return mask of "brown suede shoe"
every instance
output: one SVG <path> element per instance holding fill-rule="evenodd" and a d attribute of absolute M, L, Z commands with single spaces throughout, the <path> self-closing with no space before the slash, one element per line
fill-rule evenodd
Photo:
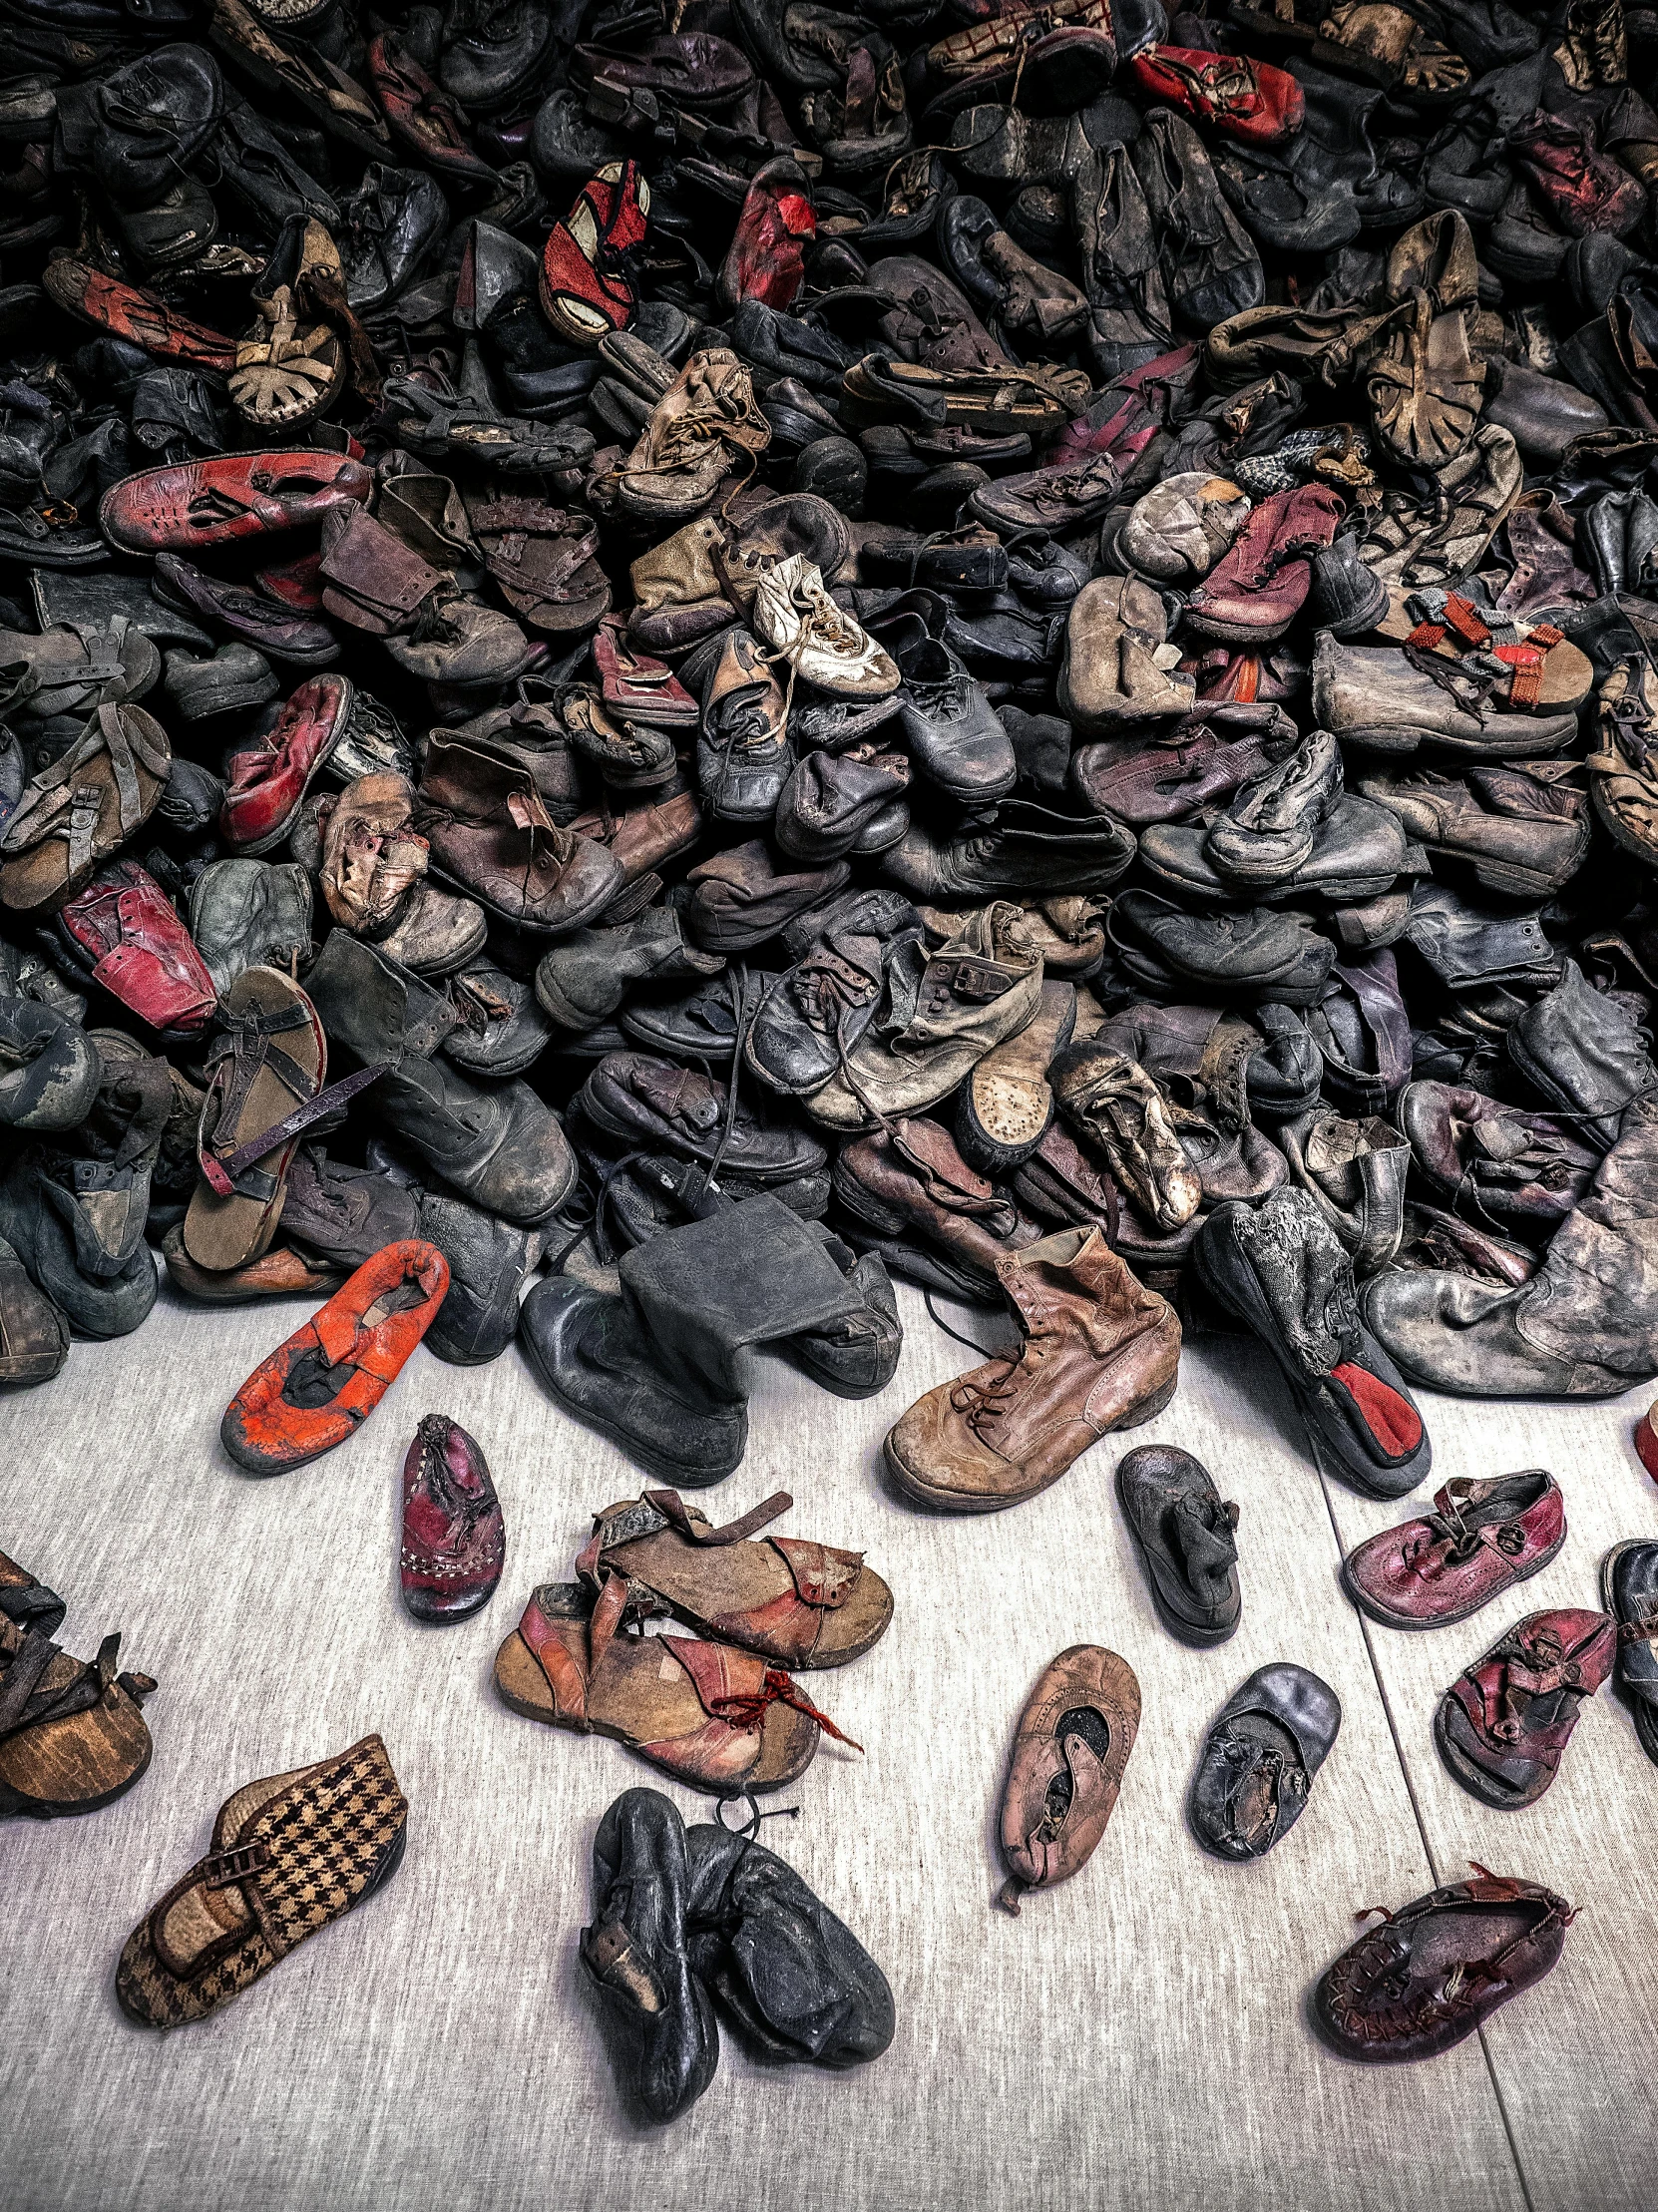
<path fill-rule="evenodd" d="M 997 1272 L 1027 1340 L 1018 1358 L 997 1358 L 927 1393 L 894 1425 L 885 1442 L 886 1462 L 899 1489 L 919 1503 L 955 1513 L 994 1511 L 1036 1496 L 1056 1481 L 1088 1447 L 1109 1430 L 1140 1425 L 1162 1411 L 1175 1394 L 1181 1327 L 1167 1301 L 1140 1284 L 1095 1228 L 1060 1231 L 997 1262 Z"/>
<path fill-rule="evenodd" d="M 1100 1839 L 1115 1805 L 1140 1720 L 1140 1685 L 1124 1659 L 1103 1647 L 1077 1644 L 1061 1652 L 1043 1671 L 1021 1718 L 1004 1793 L 1001 1820 L 1001 1847 L 1010 1875 L 996 1902 L 1017 1918 L 1024 1890 L 1054 1885 L 1079 1872 Z"/>

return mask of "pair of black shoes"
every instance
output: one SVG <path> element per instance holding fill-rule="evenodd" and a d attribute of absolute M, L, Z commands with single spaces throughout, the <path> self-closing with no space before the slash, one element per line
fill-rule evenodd
<path fill-rule="evenodd" d="M 852 1934 L 790 1867 L 747 1835 L 713 1823 L 685 1826 L 670 1799 L 639 1787 L 618 1797 L 603 1818 L 594 1843 L 594 1919 L 581 1938 L 582 1976 L 597 1991 L 608 2022 L 612 2059 L 622 2092 L 653 2121 L 666 2122 L 687 2109 L 707 2088 L 718 2062 L 717 2007 L 755 2056 L 773 2063 L 809 2062 L 840 2070 L 878 2057 L 892 2041 L 895 2021 L 892 1993 L 884 1976 Z"/>

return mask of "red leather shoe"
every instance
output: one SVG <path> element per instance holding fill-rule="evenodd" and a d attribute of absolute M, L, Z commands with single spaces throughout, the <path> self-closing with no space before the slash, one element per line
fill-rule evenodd
<path fill-rule="evenodd" d="M 482 1450 L 469 1434 L 441 1414 L 424 1417 L 404 1462 L 400 1577 L 402 1601 L 415 1619 L 435 1623 L 467 1618 L 486 1604 L 502 1577 L 506 1533 L 501 1506 Z"/>
<path fill-rule="evenodd" d="M 644 239 L 649 204 L 648 186 L 634 161 L 607 164 L 584 187 L 565 221 L 554 226 L 547 239 L 540 278 L 540 296 L 544 311 L 555 332 L 575 344 L 596 345 L 609 333 L 626 328 L 636 312 L 637 298 L 627 260 Z"/>
<path fill-rule="evenodd" d="M 1619 235 L 1629 230 L 1647 210 L 1646 188 L 1611 158 L 1597 151 L 1586 129 L 1539 110 L 1509 134 L 1506 149 L 1552 219 L 1570 237 L 1599 232 Z"/>
<path fill-rule="evenodd" d="M 1595 1693 L 1611 1671 L 1617 1649 L 1617 1624 L 1611 1614 L 1566 1607 L 1536 1612 L 1522 1619 L 1480 1659 L 1470 1664 L 1442 1698 L 1435 1719 L 1435 1739 L 1445 1765 L 1465 1789 L 1488 1805 L 1505 1809 L 1529 1806 L 1550 1787 L 1585 1698 Z"/>
<path fill-rule="evenodd" d="M 718 281 L 719 301 L 730 310 L 746 299 L 757 299 L 777 310 L 788 308 L 804 281 L 803 245 L 816 237 L 817 223 L 808 178 L 792 157 L 782 156 L 765 165 L 753 175 Z"/>
<path fill-rule="evenodd" d="M 203 1028 L 217 1001 L 212 979 L 173 905 L 154 878 L 133 862 L 118 859 L 101 870 L 54 916 L 56 932 L 74 967 L 160 1032 L 190 1034 Z"/>
<path fill-rule="evenodd" d="M 593 660 L 601 679 L 603 703 L 617 715 L 665 729 L 695 725 L 701 716 L 698 705 L 666 664 L 629 648 L 624 635 L 624 618 L 612 615 L 601 622 L 593 640 Z"/>
<path fill-rule="evenodd" d="M 1138 88 L 1152 100 L 1160 101 L 1236 140 L 1257 145 L 1280 145 L 1301 128 L 1305 112 L 1304 91 L 1290 73 L 1245 57 L 1158 45 L 1133 59 L 1127 66 Z"/>
<path fill-rule="evenodd" d="M 1379 1534 L 1349 1553 L 1342 1570 L 1343 1584 L 1359 1608 L 1384 1624 L 1404 1629 L 1437 1627 L 1461 1620 L 1510 1587 L 1536 1573 L 1556 1555 L 1567 1534 L 1563 1498 L 1553 1478 L 1539 1468 L 1483 1482 L 1458 1477 L 1435 1494 L 1434 1511 Z"/>
<path fill-rule="evenodd" d="M 1311 585 L 1311 553 L 1330 545 L 1346 505 L 1332 489 L 1315 484 L 1271 495 L 1254 508 L 1238 537 L 1187 602 L 1185 618 L 1191 631 L 1252 648 L 1275 640 L 1288 630 L 1305 603 Z"/>
<path fill-rule="evenodd" d="M 277 845 L 286 834 L 312 780 L 343 737 L 349 723 L 354 687 L 349 678 L 332 673 L 310 678 L 289 696 L 274 727 L 251 748 L 231 756 L 227 791 L 220 811 L 220 828 L 241 855 L 257 855 Z"/>
<path fill-rule="evenodd" d="M 453 102 L 395 38 L 383 32 L 369 39 L 365 61 L 372 91 L 393 136 L 444 177 L 495 188 L 498 173 L 476 155 L 463 135 L 460 116 Z"/>
<path fill-rule="evenodd" d="M 155 294 L 115 278 L 71 256 L 59 256 L 48 263 L 40 279 L 54 300 L 72 314 L 137 346 L 159 360 L 183 362 L 227 375 L 236 366 L 237 340 L 179 314 Z"/>
<path fill-rule="evenodd" d="M 140 554 L 185 553 L 291 529 L 313 522 L 330 509 L 370 499 L 374 480 L 366 465 L 347 456 L 309 449 L 230 454 L 138 472 L 113 486 L 100 502 L 99 519 L 106 538 L 119 550 Z"/>
<path fill-rule="evenodd" d="M 359 1268 L 311 1320 L 279 1346 L 244 1382 L 223 1414 L 220 1435 L 227 1454 L 250 1473 L 272 1477 L 309 1462 L 348 1439 L 377 1406 L 434 1319 L 449 1289 L 449 1267 L 436 1246 L 414 1239 L 390 1243 Z"/>

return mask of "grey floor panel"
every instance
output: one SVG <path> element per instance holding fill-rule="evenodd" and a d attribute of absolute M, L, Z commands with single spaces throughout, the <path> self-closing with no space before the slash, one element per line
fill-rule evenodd
<path fill-rule="evenodd" d="M 566 1572 L 593 1510 L 643 1486 L 620 1454 L 552 1409 L 516 1353 L 471 1372 L 418 1353 L 364 1432 L 334 1455 L 278 1482 L 243 1477 L 218 1450 L 217 1413 L 246 1370 L 304 1315 L 304 1304 L 201 1313 L 165 1296 L 149 1325 L 119 1345 L 77 1347 L 64 1376 L 1 1407 L 0 1542 L 70 1599 L 65 1641 L 84 1653 L 119 1625 L 125 1664 L 156 1673 L 154 1767 L 121 1802 L 92 1818 L 0 1830 L 0 1982 L 11 2023 L 0 2057 L 0 2204 L 36 2212 L 650 2207 L 652 2212 L 946 2212 L 981 2204 L 1272 2212 L 1322 2205 L 1479 2212 L 1526 2202 L 1483 2051 L 1474 2041 L 1428 2069 L 1361 2069 L 1325 2051 L 1304 2023 L 1305 1992 L 1367 1905 L 1413 1897 L 1434 1880 L 1361 1624 L 1336 1587 L 1333 1521 L 1275 1384 L 1240 1344 L 1191 1347 L 1175 1404 L 1149 1429 L 1103 1443 L 1047 1496 L 1014 1513 L 960 1522 L 916 1515 L 885 1490 L 878 1440 L 918 1391 L 970 1363 L 904 1292 L 909 1338 L 898 1379 L 878 1402 L 845 1405 L 769 1359 L 758 1364 L 748 1460 L 707 1502 L 723 1520 L 783 1486 L 798 1500 L 789 1529 L 865 1549 L 898 1593 L 894 1628 L 869 1657 L 810 1686 L 867 1755 L 828 1745 L 764 1832 L 859 1932 L 894 1982 L 901 2027 L 890 2055 L 854 2076 L 760 2069 L 729 2045 L 707 2097 L 666 2132 L 625 2121 L 574 1970 L 593 1826 L 613 1794 L 652 1775 L 615 1745 L 547 1731 L 506 1711 L 489 1686 L 492 1657 L 534 1582 Z M 390 1888 L 211 2020 L 163 2038 L 126 2022 L 111 1993 L 115 1955 L 140 1913 L 199 1855 L 224 1794 L 379 1728 L 413 1806 L 406 1864 Z M 1649 1805 L 1657 1781 L 1609 1700 L 1589 1715 L 1556 1799 L 1530 1817 L 1534 1866 L 1588 1905 L 1547 2002 L 1503 2015 L 1491 2040 L 1539 2205 L 1636 2202 L 1571 2190 L 1583 2161 L 1615 2191 L 1635 2178 L 1608 2143 L 1608 2112 L 1649 2116 L 1650 1985 L 1622 1893 L 1636 1875 L 1645 1943 L 1654 1883 L 1628 1805 Z M 995 1911 L 994 1810 L 1015 1718 L 1041 1663 L 1073 1640 L 1105 1641 L 1136 1667 L 1145 1715 L 1115 1820 L 1084 1874 L 1011 1918 Z M 1181 1808 L 1202 1731 L 1232 1686 L 1272 1656 L 1310 1664 L 1339 1690 L 1346 1722 L 1307 1815 L 1266 1863 L 1241 1870 L 1210 1862 L 1186 1833 Z M 1240 1506 L 1246 1603 L 1241 1632 L 1219 1652 L 1189 1653 L 1161 1632 L 1136 1571 L 1110 1481 L 1122 1449 L 1159 1438 L 1197 1452 Z M 509 1517 L 506 1578 L 485 1614 L 451 1630 L 411 1624 L 395 1597 L 395 1504 L 401 1455 L 421 1413 L 446 1410 L 485 1443 Z M 1491 1466 L 1562 1454 L 1566 1427 L 1616 1440 L 1628 1427 L 1620 1410 L 1531 1418 L 1462 1409 Z M 1505 1849 L 1481 1811 L 1436 1775 L 1426 1735 L 1414 1771 L 1441 1859 Z M 1384 1665 L 1397 1712 L 1427 1718 L 1444 1657 L 1479 1640 L 1480 1620 Z M 1610 1536 L 1658 1524 L 1629 1467 L 1609 1448 L 1603 1516 Z M 1576 1588 L 1603 1537 L 1586 1512 L 1541 1590 Z M 1390 1516 L 1343 1498 L 1336 1518 L 1363 1530 Z"/>
<path fill-rule="evenodd" d="M 1580 1908 L 1559 1966 L 1535 1999 L 1520 1999 L 1496 2014 L 1483 2032 L 1535 2212 L 1646 2212 L 1658 2196 L 1658 2096 L 1645 2025 L 1658 2007 L 1658 1865 L 1643 1842 L 1658 1811 L 1658 1778 L 1610 1684 L 1584 1707 L 1555 1781 L 1539 1804 L 1519 1812 L 1487 1808 L 1451 1777 L 1433 1745 L 1433 1717 L 1443 1690 L 1528 1611 L 1557 1606 L 1599 1607 L 1598 1565 L 1606 1548 L 1628 1538 L 1658 1538 L 1658 1490 L 1637 1461 L 1629 1437 L 1651 1388 L 1608 1403 L 1502 1406 L 1423 1397 L 1437 1458 L 1430 1489 L 1455 1474 L 1483 1477 L 1545 1466 L 1562 1486 L 1568 1523 L 1566 1542 L 1549 1566 L 1465 1622 L 1428 1632 L 1399 1632 L 1372 1625 L 1372 1648 L 1437 1865 L 1444 1880 L 1461 1879 L 1470 1861 L 1544 1882 Z M 1356 1498 L 1332 1483 L 1328 1491 L 1345 1549 L 1410 1512 Z"/>

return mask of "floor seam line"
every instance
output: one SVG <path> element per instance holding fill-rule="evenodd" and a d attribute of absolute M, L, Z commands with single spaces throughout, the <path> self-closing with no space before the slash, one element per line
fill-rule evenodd
<path fill-rule="evenodd" d="M 1446 1886 L 1405 1754 L 1392 1703 L 1378 1663 L 1371 1622 L 1362 1607 L 1353 1606 L 1393 1743 L 1398 1763 L 1436 1889 Z M 1535 2206 L 1483 2025 L 1475 2030 L 1526 2212 L 1535 2212 Z M 1328 1478 L 1322 1464 L 1316 1470 L 1339 1557 L 1345 1556 Z"/>

